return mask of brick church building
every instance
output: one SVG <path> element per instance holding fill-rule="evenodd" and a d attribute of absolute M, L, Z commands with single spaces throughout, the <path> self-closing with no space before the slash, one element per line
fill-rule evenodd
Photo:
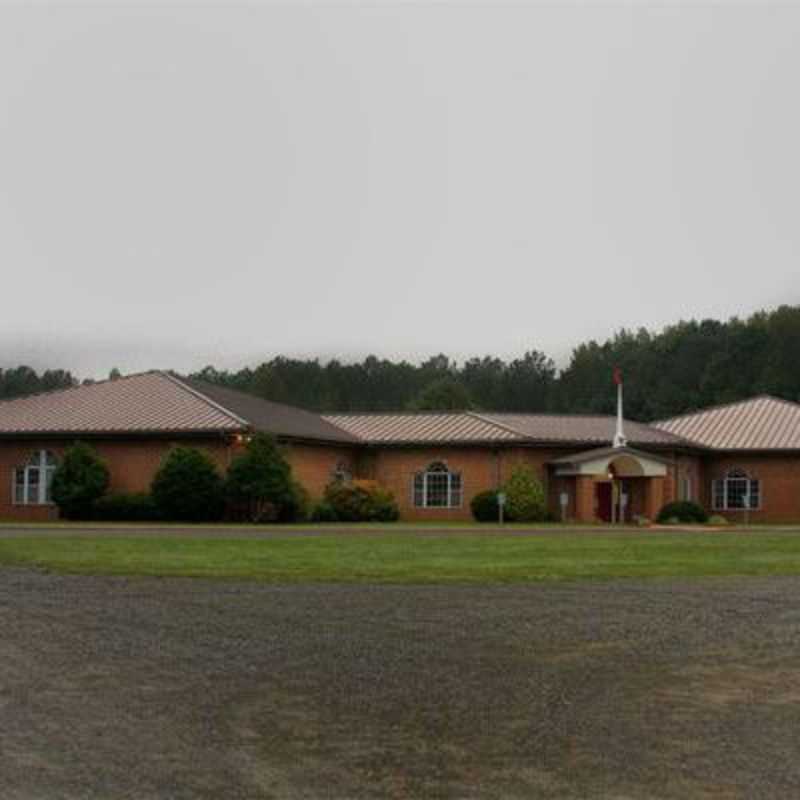
<path fill-rule="evenodd" d="M 612 416 L 490 412 L 319 414 L 271 402 L 219 386 L 178 378 L 166 372 L 149 372 L 108 381 L 0 402 L 0 519 L 31 520 L 55 519 L 58 513 L 50 498 L 51 477 L 65 449 L 78 440 L 91 444 L 110 467 L 112 491 L 147 491 L 164 454 L 177 443 L 203 448 L 223 470 L 253 432 L 271 433 L 284 447 L 295 477 L 317 499 L 333 479 L 363 478 L 375 480 L 394 494 L 404 520 L 466 520 L 470 518 L 470 502 L 475 493 L 500 486 L 517 463 L 532 466 L 546 487 L 550 512 L 560 518 L 576 522 L 633 521 L 638 515 L 653 519 L 666 501 L 688 498 L 733 521 L 772 522 L 800 521 L 800 405 L 763 396 L 650 424 L 624 421 L 625 443 L 614 442 L 618 421 Z"/>

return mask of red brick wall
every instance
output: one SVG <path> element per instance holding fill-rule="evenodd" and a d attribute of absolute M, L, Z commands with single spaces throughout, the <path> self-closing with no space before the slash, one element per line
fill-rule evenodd
<path fill-rule="evenodd" d="M 222 473 L 227 466 L 232 450 L 222 439 L 215 438 L 210 440 L 175 441 L 160 439 L 114 440 L 94 440 L 90 443 L 109 467 L 111 491 L 147 491 L 162 459 L 170 448 L 179 444 L 188 444 L 205 450 L 217 464 Z M 58 459 L 72 442 L 68 441 L 0 441 L 0 517 L 27 520 L 57 519 L 57 509 L 53 506 L 28 506 L 14 505 L 12 501 L 12 482 L 14 468 L 24 466 L 33 452 L 43 449 L 52 451 Z"/>
<path fill-rule="evenodd" d="M 470 502 L 476 493 L 496 487 L 508 478 L 516 464 L 527 464 L 533 468 L 547 489 L 549 480 L 546 463 L 568 451 L 531 448 L 514 448 L 497 450 L 487 447 L 442 447 L 377 449 L 359 458 L 358 476 L 377 480 L 393 493 L 398 503 L 402 518 L 433 521 L 444 520 L 471 520 Z M 452 471 L 460 472 L 462 477 L 463 502 L 460 509 L 420 509 L 413 505 L 413 476 L 437 461 L 445 462 Z M 557 512 L 557 498 L 553 510 Z"/>
<path fill-rule="evenodd" d="M 312 500 L 319 500 L 322 496 L 326 487 L 333 478 L 336 467 L 341 463 L 354 475 L 356 470 L 356 455 L 353 448 L 292 443 L 286 445 L 284 451 L 291 465 L 294 478 L 301 483 L 309 494 Z"/>
<path fill-rule="evenodd" d="M 744 511 L 717 512 L 712 510 L 711 484 L 714 479 L 723 478 L 730 469 L 737 468 L 743 469 L 753 478 L 759 479 L 761 491 L 761 510 L 749 511 L 749 519 L 753 522 L 800 522 L 800 455 L 792 454 L 757 454 L 740 456 L 734 455 L 717 456 L 706 458 L 703 466 L 702 503 L 712 513 L 720 513 L 731 521 L 740 523 L 744 521 L 746 515 Z"/>
<path fill-rule="evenodd" d="M 575 450 L 529 448 L 449 447 L 390 448 L 363 450 L 345 447 L 291 443 L 285 446 L 295 476 L 314 499 L 320 498 L 338 463 L 344 463 L 355 476 L 376 479 L 394 493 L 404 519 L 466 520 L 471 518 L 470 502 L 477 492 L 496 487 L 510 475 L 515 464 L 523 463 L 532 466 L 546 486 L 550 511 L 559 515 L 558 494 L 567 490 L 570 500 L 567 517 L 574 518 L 577 514 L 575 478 L 558 479 L 549 475 L 548 462 Z M 761 480 L 762 510 L 750 513 L 753 522 L 800 522 L 800 455 L 763 454 L 763 455 L 698 457 L 679 455 L 675 457 L 663 486 L 663 503 L 677 497 L 681 476 L 691 475 L 695 499 L 711 511 L 711 481 L 733 467 L 740 467 Z M 199 440 L 139 439 L 96 440 L 91 442 L 110 467 L 112 490 L 146 491 L 163 457 L 172 445 L 188 444 L 206 449 L 223 473 L 237 448 L 218 438 Z M 59 456 L 71 441 L 0 441 L 0 518 L 35 519 L 54 518 L 56 511 L 54 507 L 16 506 L 12 504 L 12 474 L 15 467 L 24 465 L 34 450 L 49 449 Z M 463 502 L 461 509 L 418 509 L 413 506 L 412 489 L 413 475 L 435 461 L 444 461 L 452 469 L 462 473 Z M 632 511 L 638 511 L 648 500 L 632 491 Z M 744 512 L 726 512 L 731 520 L 742 521 Z M 584 504 L 592 502 L 587 491 Z"/>

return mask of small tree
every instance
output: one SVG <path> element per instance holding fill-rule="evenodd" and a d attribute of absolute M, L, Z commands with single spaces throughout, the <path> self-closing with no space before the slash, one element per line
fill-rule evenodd
<path fill-rule="evenodd" d="M 162 517 L 168 520 L 194 522 L 219 520 L 222 516 L 224 507 L 223 481 L 210 457 L 202 451 L 191 447 L 176 447 L 167 454 L 153 480 L 151 492 L 154 501 Z"/>
<path fill-rule="evenodd" d="M 541 483 L 532 469 L 527 466 L 521 465 L 514 468 L 509 478 L 505 483 L 502 490 L 506 495 L 506 503 L 505 510 L 509 520 L 524 522 L 544 521 L 546 514 L 546 505 L 544 489 Z"/>
<path fill-rule="evenodd" d="M 107 490 L 109 483 L 109 471 L 105 464 L 91 447 L 80 442 L 67 449 L 60 464 L 53 475 L 52 496 L 62 515 L 69 519 L 85 519 L 91 517 L 94 504 Z"/>
<path fill-rule="evenodd" d="M 255 522 L 267 519 L 276 519 L 281 516 L 285 508 L 289 513 L 289 507 L 294 505 L 297 499 L 291 475 L 291 467 L 273 439 L 265 434 L 257 434 L 249 442 L 244 452 L 234 458 L 228 470 L 226 484 L 227 496 L 234 505 L 245 510 L 248 519 Z"/>

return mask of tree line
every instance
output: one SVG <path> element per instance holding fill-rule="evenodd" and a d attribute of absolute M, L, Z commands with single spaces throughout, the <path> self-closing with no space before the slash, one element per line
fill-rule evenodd
<path fill-rule="evenodd" d="M 782 306 L 774 310 L 759 312 L 745 319 L 683 321 L 657 332 L 622 329 L 606 341 L 588 341 L 575 348 L 566 367 L 560 372 L 551 358 L 534 348 L 510 361 L 493 356 L 473 357 L 460 363 L 441 353 L 418 364 L 369 356 L 358 362 L 277 357 L 256 366 L 230 372 L 209 366 L 189 376 L 234 388 L 268 399 L 319 411 L 371 411 L 477 409 L 491 411 L 588 413 L 614 413 L 615 398 L 612 377 L 614 367 L 620 367 L 625 378 L 626 416 L 646 422 L 763 393 L 800 402 L 800 306 Z M 0 398 L 76 384 L 72 375 L 62 370 L 49 370 L 39 375 L 26 366 L 0 371 Z"/>

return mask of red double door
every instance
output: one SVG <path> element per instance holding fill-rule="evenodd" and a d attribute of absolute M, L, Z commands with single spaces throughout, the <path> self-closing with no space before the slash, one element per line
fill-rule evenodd
<path fill-rule="evenodd" d="M 612 520 L 612 505 L 614 498 L 613 486 L 611 482 L 596 483 L 597 515 L 601 521 L 610 523 Z M 622 517 L 619 501 L 619 493 L 617 496 L 617 508 L 614 517 L 617 521 L 625 521 Z M 630 491 L 623 481 L 619 486 L 620 492 L 625 493 Z"/>
<path fill-rule="evenodd" d="M 613 491 L 611 482 L 596 483 L 597 515 L 600 520 L 610 523 L 612 518 L 612 507 Z"/>

